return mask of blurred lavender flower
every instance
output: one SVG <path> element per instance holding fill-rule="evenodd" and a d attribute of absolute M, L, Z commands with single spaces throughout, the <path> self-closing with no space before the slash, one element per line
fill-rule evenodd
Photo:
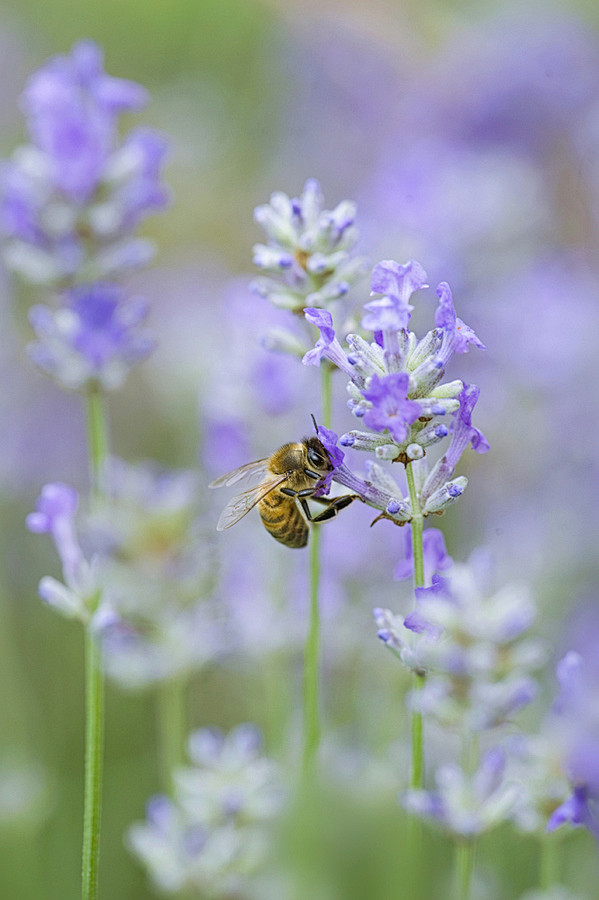
<path fill-rule="evenodd" d="M 518 801 L 513 810 L 512 818 L 518 830 L 529 833 L 534 832 L 539 836 L 543 835 L 548 820 L 553 813 L 567 798 L 570 792 L 568 780 L 562 769 L 566 739 L 563 729 L 557 721 L 549 719 L 544 721 L 538 733 L 534 734 L 521 734 L 510 737 L 505 744 L 509 757 L 510 776 L 520 785 Z"/>
<path fill-rule="evenodd" d="M 560 885 L 555 885 L 545 890 L 539 890 L 527 891 L 519 900 L 585 900 L 579 893 L 572 892 L 568 887 Z"/>
<path fill-rule="evenodd" d="M 18 828 L 33 823 L 38 823 L 46 818 L 51 806 L 51 788 L 48 775 L 38 763 L 5 759 L 0 762 L 0 829 Z"/>
<path fill-rule="evenodd" d="M 200 493 L 197 475 L 190 471 L 165 471 L 152 464 L 131 465 L 111 456 L 106 464 L 103 479 L 103 492 L 87 522 L 86 540 L 96 549 L 101 559 L 102 578 L 110 597 L 110 612 L 97 623 L 107 673 L 126 688 L 141 688 L 178 675 L 198 670 L 223 650 L 225 639 L 223 617 L 212 601 L 216 575 L 211 544 L 203 529 L 199 507 Z"/>
<path fill-rule="evenodd" d="M 101 49 L 89 40 L 73 45 L 70 55 L 53 57 L 32 76 L 21 99 L 32 143 L 19 148 L 0 173 L 0 223 L 5 236 L 4 256 L 7 266 L 32 283 L 53 287 L 112 278 L 147 263 L 154 253 L 151 243 L 130 235 L 147 213 L 164 208 L 167 198 L 159 176 L 166 148 L 164 139 L 148 129 L 137 129 L 121 141 L 117 128 L 119 115 L 141 109 L 148 101 L 147 91 L 138 84 L 109 76 L 104 72 Z"/>
<path fill-rule="evenodd" d="M 585 658 L 575 651 L 571 651 L 558 663 L 557 674 L 561 689 L 555 703 L 555 713 L 568 730 L 562 767 L 571 784 L 573 794 L 552 813 L 547 824 L 547 830 L 552 831 L 567 822 L 586 827 L 599 841 L 599 705 L 598 701 L 599 667 L 595 659 Z"/>
<path fill-rule="evenodd" d="M 189 741 L 189 753 L 193 766 L 176 771 L 174 778 L 174 798 L 154 797 L 148 804 L 146 822 L 132 824 L 127 834 L 128 846 L 148 869 L 152 881 L 165 892 L 174 893 L 184 890 L 201 892 L 205 897 L 250 896 L 254 878 L 266 859 L 275 818 L 282 808 L 284 798 L 280 775 L 275 764 L 261 755 L 261 739 L 256 727 L 245 724 L 237 727 L 226 737 L 217 729 L 202 729 L 192 734 Z"/>
<path fill-rule="evenodd" d="M 544 662 L 546 650 L 542 642 L 526 635 L 535 620 L 536 608 L 527 590 L 519 584 L 508 584 L 493 593 L 488 562 L 481 552 L 472 555 L 469 565 L 454 564 L 442 576 L 434 575 L 432 587 L 416 589 L 416 608 L 405 618 L 388 610 L 374 609 L 379 638 L 412 670 L 428 676 L 421 689 L 413 694 L 412 701 L 420 711 L 438 721 L 442 727 L 478 732 L 496 728 L 509 720 L 517 710 L 530 702 L 536 696 L 536 683 L 529 673 Z"/>
<path fill-rule="evenodd" d="M 75 515 L 78 504 L 78 494 L 73 488 L 61 483 L 45 484 L 36 504 L 36 510 L 27 516 L 27 526 L 33 533 L 50 533 L 62 564 L 64 584 L 49 575 L 41 579 L 38 592 L 44 601 L 68 618 L 76 618 L 88 625 L 93 614 L 98 615 L 101 590 L 98 574 L 98 559 L 94 556 L 89 563 L 82 551 L 75 529 Z"/>
<path fill-rule="evenodd" d="M 343 201 L 332 211 L 323 210 L 323 198 L 319 183 L 313 178 L 306 182 L 301 197 L 292 199 L 282 192 L 273 192 L 269 203 L 255 208 L 255 219 L 265 232 L 268 243 L 254 245 L 254 263 L 269 275 L 253 281 L 253 289 L 276 306 L 299 313 L 306 307 L 317 306 L 327 307 L 334 301 L 345 295 L 364 270 L 364 259 L 352 254 L 359 235 L 354 225 L 356 213 L 355 203 Z"/>
<path fill-rule="evenodd" d="M 526 587 L 509 583 L 493 593 L 490 572 L 480 555 L 472 557 L 470 565 L 454 565 L 443 577 L 435 576 L 433 586 L 416 590 L 417 608 L 405 618 L 404 625 L 430 644 L 428 651 L 430 675 L 415 701 L 422 711 L 432 716 L 442 725 L 476 732 L 496 728 L 511 718 L 516 711 L 533 700 L 538 687 L 529 673 L 541 665 L 547 652 L 542 642 L 527 635 L 535 619 L 536 607 Z"/>
<path fill-rule="evenodd" d="M 409 811 L 438 825 L 455 836 L 469 838 L 488 831 L 508 818 L 517 800 L 519 785 L 504 778 L 506 759 L 504 753 L 496 748 L 486 753 L 474 774 L 469 777 L 457 766 L 445 765 L 438 768 L 435 775 L 437 786 L 436 792 L 411 789 L 402 796 L 402 803 Z"/>
<path fill-rule="evenodd" d="M 29 345 L 28 352 L 34 363 L 53 378 L 62 387 L 73 390 L 82 390 L 99 387 L 105 390 L 117 389 L 122 385 L 132 367 L 146 358 L 155 346 L 154 339 L 138 327 L 146 317 L 148 304 L 141 298 L 129 298 L 118 284 L 97 283 L 75 287 L 67 293 L 65 305 L 55 310 L 41 304 L 30 309 L 30 320 L 39 340 Z"/>

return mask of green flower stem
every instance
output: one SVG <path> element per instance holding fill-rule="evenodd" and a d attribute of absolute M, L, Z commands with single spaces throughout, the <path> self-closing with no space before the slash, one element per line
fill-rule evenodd
<path fill-rule="evenodd" d="M 320 578 L 320 536 L 318 528 L 313 528 L 310 538 L 310 613 L 308 633 L 305 647 L 303 693 L 304 723 L 303 768 L 304 774 L 312 767 L 320 742 L 319 683 L 320 623 L 319 598 Z"/>
<path fill-rule="evenodd" d="M 414 565 L 414 572 L 413 581 L 414 589 L 425 586 L 423 546 L 423 528 L 424 520 L 420 508 L 418 493 L 416 487 L 412 463 L 407 463 L 406 468 L 406 475 L 412 511 L 411 527 L 412 531 L 412 550 Z M 424 758 L 422 714 L 416 708 L 412 713 L 412 761 L 411 784 L 413 788 L 422 789 L 424 782 Z M 415 691 L 421 690 L 424 683 L 423 676 L 413 674 L 413 686 Z"/>
<path fill-rule="evenodd" d="M 423 534 L 424 518 L 421 511 L 418 494 L 415 483 L 413 468 L 413 463 L 406 464 L 406 474 L 412 513 L 411 527 L 412 531 L 412 549 L 414 564 L 414 588 L 425 587 L 423 547 Z"/>
<path fill-rule="evenodd" d="M 310 538 L 310 605 L 309 624 L 304 656 L 303 699 L 304 735 L 302 765 L 304 776 L 311 770 L 319 747 L 321 734 L 319 702 L 320 612 L 320 573 L 321 569 L 320 550 L 320 533 L 318 527 L 312 527 Z M 321 372 L 321 424 L 330 428 L 331 412 L 332 366 L 322 364 L 320 368 Z"/>
<path fill-rule="evenodd" d="M 82 900 L 96 900 L 98 893 L 99 855 L 100 839 L 103 760 L 104 730 L 104 684 L 100 650 L 96 640 L 89 628 L 85 628 L 86 679 L 86 717 L 85 762 L 83 840 L 82 861 Z M 107 452 L 108 438 L 103 399 L 100 391 L 91 389 L 87 396 L 87 427 L 91 482 L 94 497 L 99 495 L 102 469 Z"/>
<path fill-rule="evenodd" d="M 423 726 L 422 715 L 420 711 L 414 710 L 412 714 L 412 755 L 411 786 L 413 788 L 419 789 L 423 787 L 424 778 L 423 751 Z M 424 679 L 421 675 L 414 674 L 413 687 L 414 691 L 420 691 L 424 684 Z"/>
<path fill-rule="evenodd" d="M 104 462 L 108 453 L 108 430 L 102 392 L 96 388 L 90 388 L 87 395 L 87 404 L 86 408 L 87 418 L 87 435 L 90 466 L 90 475 L 94 494 L 98 495 L 100 491 L 100 484 Z"/>
<path fill-rule="evenodd" d="M 82 870 L 82 900 L 96 900 L 98 893 L 99 852 L 100 838 L 104 727 L 104 688 L 99 645 L 87 627 L 85 633 L 86 665 L 86 731 L 85 754 L 85 783 Z"/>
<path fill-rule="evenodd" d="M 540 838 L 539 881 L 539 885 L 542 891 L 547 891 L 560 882 L 561 856 L 560 850 L 561 840 L 561 836 L 557 834 L 543 834 Z"/>
<path fill-rule="evenodd" d="M 157 702 L 158 738 L 161 777 L 164 790 L 170 793 L 173 772 L 183 764 L 184 758 L 184 748 L 187 731 L 187 679 L 183 677 L 174 677 L 164 682 L 158 687 Z"/>
<path fill-rule="evenodd" d="M 474 871 L 475 849 L 475 840 L 462 838 L 457 840 L 456 845 L 456 887 L 455 894 L 456 900 L 469 900 L 471 891 L 472 876 Z"/>

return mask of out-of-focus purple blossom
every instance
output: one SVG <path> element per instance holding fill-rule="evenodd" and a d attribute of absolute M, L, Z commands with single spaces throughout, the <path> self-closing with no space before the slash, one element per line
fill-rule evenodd
<path fill-rule="evenodd" d="M 439 529 L 429 528 L 424 531 L 423 538 L 424 571 L 426 584 L 432 584 L 434 575 L 444 571 L 452 566 L 453 562 L 446 550 L 444 535 Z M 404 580 L 412 577 L 414 569 L 411 532 L 407 532 L 405 538 L 405 557 L 396 565 L 393 575 L 396 580 Z"/>
<path fill-rule="evenodd" d="M 95 387 L 110 390 L 120 387 L 132 367 L 145 359 L 154 348 L 155 340 L 140 327 L 146 317 L 149 308 L 143 298 L 128 298 L 120 286 L 109 283 L 96 283 L 77 287 L 68 292 L 66 305 L 54 310 L 45 306 L 34 306 L 30 312 L 30 320 L 38 338 L 28 349 L 30 357 L 37 366 L 52 377 L 63 387 L 73 390 L 82 390 Z"/>
<path fill-rule="evenodd" d="M 597 794 L 593 795 L 587 784 L 580 784 L 575 786 L 572 795 L 552 813 L 547 823 L 546 829 L 549 833 L 566 823 L 585 826 L 599 841 L 599 810 Z"/>
<path fill-rule="evenodd" d="M 359 234 L 354 226 L 355 205 L 349 201 L 344 201 L 331 211 L 324 210 L 320 187 L 316 179 L 308 179 L 300 198 L 292 198 L 279 191 L 271 195 L 270 203 L 255 208 L 255 220 L 264 229 L 268 243 L 254 246 L 254 263 L 269 275 L 254 280 L 253 289 L 276 306 L 298 312 L 307 307 L 327 307 L 334 301 L 345 295 L 364 270 L 364 260 L 353 253 Z"/>
<path fill-rule="evenodd" d="M 213 596 L 216 578 L 213 548 L 204 530 L 199 513 L 200 486 L 196 473 L 189 471 L 168 471 L 151 464 L 131 465 L 113 457 L 108 459 L 103 476 L 103 493 L 87 523 L 86 540 L 100 555 L 102 580 L 110 600 L 110 614 L 95 624 L 102 646 L 106 671 L 119 684 L 129 689 L 139 689 L 181 674 L 197 671 L 223 652 L 229 643 L 224 617 Z"/>
<path fill-rule="evenodd" d="M 566 730 L 563 753 L 562 768 L 572 787 L 572 795 L 553 812 L 547 824 L 547 830 L 551 831 L 567 822 L 586 827 L 599 841 L 599 706 L 597 702 L 599 681 L 598 676 L 599 668 L 594 657 L 587 658 L 575 651 L 570 651 L 557 665 L 557 675 L 560 685 L 560 691 L 554 707 L 557 719 Z"/>
<path fill-rule="evenodd" d="M 39 593 L 44 601 L 68 618 L 77 618 L 87 624 L 98 607 L 101 594 L 97 570 L 97 560 L 87 561 L 79 542 L 75 526 L 75 516 L 78 505 L 78 496 L 76 491 L 66 484 L 55 483 L 45 485 L 36 504 L 36 510 L 27 517 L 27 527 L 34 533 L 50 533 L 62 564 L 64 583 L 50 576 L 42 578 L 39 585 Z"/>
<path fill-rule="evenodd" d="M 148 803 L 146 821 L 132 824 L 127 833 L 127 842 L 130 849 L 147 868 L 152 881 L 166 893 L 178 893 L 182 890 L 199 891 L 208 896 L 245 896 L 254 876 L 266 860 L 273 826 L 285 800 L 279 770 L 271 760 L 260 755 L 260 737 L 253 725 L 240 725 L 226 737 L 216 729 L 202 729 L 190 735 L 189 750 L 192 766 L 174 772 L 174 797 L 155 796 Z"/>
<path fill-rule="evenodd" d="M 118 132 L 118 117 L 125 112 L 137 111 L 145 105 L 149 95 L 139 84 L 105 75 L 100 48 L 89 40 L 74 45 L 69 56 L 55 56 L 31 77 L 21 100 L 32 143 L 18 149 L 10 161 L 5 162 L 0 173 L 0 223 L 5 236 L 4 254 L 7 265 L 29 281 L 50 286 L 108 278 L 146 263 L 153 253 L 150 242 L 132 237 L 131 232 L 148 213 L 164 208 L 168 199 L 160 178 L 167 145 L 162 137 L 148 129 L 135 130 L 121 142 Z"/>
<path fill-rule="evenodd" d="M 415 639 L 413 630 L 406 627 L 402 617 L 393 613 L 388 609 L 378 607 L 373 610 L 378 637 L 388 649 L 396 655 L 405 666 L 416 674 L 422 676 L 426 674 L 429 663 L 428 644 Z"/>
<path fill-rule="evenodd" d="M 536 683 L 529 673 L 545 660 L 545 648 L 540 641 L 526 636 L 535 618 L 535 606 L 526 589 L 519 585 L 508 585 L 494 592 L 484 571 L 479 571 L 474 559 L 472 565 L 455 565 L 445 570 L 443 577 L 434 574 L 431 587 L 416 589 L 416 608 L 402 620 L 396 640 L 405 644 L 405 629 L 415 634 L 409 646 L 419 657 L 426 660 L 427 678 L 422 689 L 414 693 L 413 701 L 422 712 L 438 721 L 442 726 L 478 732 L 495 728 L 507 721 L 536 696 Z"/>
<path fill-rule="evenodd" d="M 512 736 L 505 742 L 511 777 L 521 785 L 518 800 L 513 812 L 513 821 L 518 829 L 527 833 L 534 832 L 541 836 L 551 815 L 567 798 L 570 792 L 569 782 L 562 770 L 562 763 L 566 736 L 562 727 L 554 720 L 545 720 L 537 734 L 520 734 Z"/>
<path fill-rule="evenodd" d="M 436 824 L 454 836 L 469 838 L 486 832 L 508 819 L 517 800 L 519 788 L 517 784 L 504 779 L 505 755 L 499 748 L 494 748 L 484 756 L 477 771 L 469 777 L 457 766 L 445 765 L 438 768 L 435 775 L 437 787 L 435 792 L 411 789 L 402 796 L 402 803 L 411 812 Z"/>

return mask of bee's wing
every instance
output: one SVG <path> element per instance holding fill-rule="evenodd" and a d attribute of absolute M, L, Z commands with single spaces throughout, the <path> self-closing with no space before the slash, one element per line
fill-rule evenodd
<path fill-rule="evenodd" d="M 217 530 L 222 531 L 234 525 L 273 490 L 287 480 L 287 474 L 282 474 L 273 479 L 262 483 L 232 498 L 227 504 L 223 510 L 217 524 Z"/>
<path fill-rule="evenodd" d="M 242 480 L 247 480 L 253 478 L 263 478 L 267 471 L 268 457 L 245 464 L 230 472 L 223 475 L 211 482 L 208 486 L 210 488 L 216 488 L 226 486 L 230 486 Z"/>

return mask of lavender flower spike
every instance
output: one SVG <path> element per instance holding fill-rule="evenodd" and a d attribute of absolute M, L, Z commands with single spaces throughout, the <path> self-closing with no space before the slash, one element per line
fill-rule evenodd
<path fill-rule="evenodd" d="M 119 136 L 118 119 L 122 113 L 139 111 L 149 99 L 146 90 L 133 82 L 115 78 L 104 73 L 101 49 L 91 41 L 75 44 L 69 55 L 53 57 L 29 79 L 21 103 L 27 123 L 31 143 L 17 149 L 12 158 L 0 169 L 0 226 L 5 238 L 4 257 L 8 266 L 30 282 L 53 287 L 108 278 L 145 264 L 154 252 L 150 242 L 133 237 L 131 232 L 149 212 L 164 208 L 168 196 L 159 178 L 167 144 L 162 137 L 148 129 L 138 129 L 123 140 Z"/>
<path fill-rule="evenodd" d="M 265 231 L 267 243 L 254 246 L 254 263 L 267 274 L 253 281 L 252 289 L 275 305 L 299 313 L 306 307 L 329 307 L 332 302 L 345 295 L 364 270 L 364 259 L 353 254 L 359 235 L 354 225 L 356 211 L 354 203 L 343 201 L 332 211 L 323 210 L 323 198 L 318 181 L 309 178 L 300 197 L 291 198 L 281 191 L 272 194 L 269 204 L 258 206 L 255 211 L 255 220 Z"/>
<path fill-rule="evenodd" d="M 79 287 L 68 292 L 66 305 L 56 311 L 44 306 L 34 306 L 30 312 L 30 320 L 39 340 L 28 347 L 29 356 L 40 369 L 51 376 L 64 388 L 80 391 L 96 384 L 107 390 L 120 387 L 133 366 L 147 357 L 156 344 L 148 333 L 138 327 L 147 315 L 147 303 L 140 298 L 127 298 L 122 288 L 111 283 L 98 283 Z"/>

